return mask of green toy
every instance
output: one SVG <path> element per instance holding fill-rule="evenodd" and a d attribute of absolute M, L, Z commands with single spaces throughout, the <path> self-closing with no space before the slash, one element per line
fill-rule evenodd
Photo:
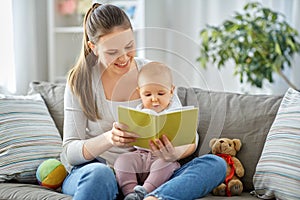
<path fill-rule="evenodd" d="M 49 159 L 44 161 L 39 165 L 39 166 L 36 172 L 36 177 L 38 181 L 39 184 L 45 187 L 53 189 L 57 189 L 57 188 L 61 187 L 62 184 L 64 180 L 67 175 L 67 172 L 64 166 L 61 162 L 56 159 Z"/>

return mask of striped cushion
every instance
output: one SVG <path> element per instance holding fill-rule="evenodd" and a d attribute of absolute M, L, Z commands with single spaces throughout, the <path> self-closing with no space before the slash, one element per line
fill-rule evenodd
<path fill-rule="evenodd" d="M 255 188 L 257 193 L 261 194 L 260 197 L 266 199 L 273 197 L 284 200 L 286 199 L 293 200 L 300 200 L 300 92 L 290 89 L 286 93 L 277 113 L 276 117 L 268 134 L 262 154 L 257 166 L 255 174 L 253 178 Z"/>
<path fill-rule="evenodd" d="M 0 182 L 4 182 L 9 180 L 13 180 L 23 182 L 36 182 L 35 173 L 40 163 L 49 158 L 58 158 L 61 151 L 62 140 L 42 98 L 39 94 L 24 96 L 15 96 L 1 95 L 0 93 Z"/>

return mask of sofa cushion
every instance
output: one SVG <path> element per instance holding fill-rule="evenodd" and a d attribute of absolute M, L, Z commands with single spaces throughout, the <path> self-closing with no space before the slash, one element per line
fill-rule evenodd
<path fill-rule="evenodd" d="M 40 163 L 49 158 L 59 158 L 59 155 L 62 149 L 62 141 L 58 132 L 43 100 L 39 94 L 24 96 L 1 95 L 0 93 L 0 174 L 0 182 L 12 180 L 23 182 L 36 182 L 35 174 L 36 170 Z"/>
<path fill-rule="evenodd" d="M 212 194 L 208 194 L 207 196 L 197 199 L 198 200 L 257 200 L 257 198 L 249 193 L 250 192 L 243 192 L 241 195 L 237 196 L 231 196 L 229 199 L 228 196 L 213 196 Z"/>
<path fill-rule="evenodd" d="M 209 143 L 210 139 L 222 137 L 237 138 L 241 140 L 242 144 L 241 150 L 238 152 L 237 156 L 245 167 L 245 176 L 241 179 L 244 185 L 245 191 L 250 191 L 254 189 L 252 178 L 258 161 L 268 132 L 275 117 L 283 96 L 257 95 L 252 95 L 223 92 L 217 92 L 204 90 L 197 88 L 188 88 L 178 87 L 178 95 L 183 105 L 193 105 L 199 107 L 199 115 L 198 132 L 200 140 L 198 154 L 202 155 L 210 152 Z"/>
<path fill-rule="evenodd" d="M 2 200 L 6 199 L 13 200 L 61 200 L 71 200 L 72 196 L 65 195 L 47 188 L 37 185 L 30 184 L 14 183 L 0 183 L 0 199 Z"/>
<path fill-rule="evenodd" d="M 31 82 L 29 86 L 29 90 L 28 94 L 34 94 L 38 93 L 42 96 L 53 119 L 57 128 L 62 137 L 63 131 L 64 110 L 64 96 L 65 84 L 61 83 L 55 83 L 39 81 L 33 81 L 35 82 Z"/>
<path fill-rule="evenodd" d="M 286 93 L 278 111 L 277 115 L 268 135 L 266 141 L 260 160 L 259 160 L 253 180 L 256 191 L 266 196 L 274 196 L 278 199 L 283 199 L 296 200 L 300 199 L 300 125 L 300 92 L 297 91 L 290 88 Z"/>

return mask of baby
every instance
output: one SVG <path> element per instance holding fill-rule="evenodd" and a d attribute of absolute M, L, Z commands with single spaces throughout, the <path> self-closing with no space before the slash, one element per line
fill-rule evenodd
<path fill-rule="evenodd" d="M 156 156 L 149 150 L 141 149 L 136 146 L 136 151 L 120 155 L 116 161 L 114 166 L 118 183 L 125 197 L 125 200 L 142 200 L 146 194 L 152 191 L 168 180 L 176 169 L 178 169 L 181 165 L 177 162 L 168 162 Z M 177 108 L 182 106 L 178 98 L 174 93 L 175 88 L 173 84 L 172 73 L 170 69 L 164 64 L 157 62 L 150 62 L 141 69 L 138 76 L 138 90 L 143 104 L 138 105 L 137 108 L 143 110 L 152 110 L 158 113 L 162 112 L 166 112 L 171 109 Z"/>

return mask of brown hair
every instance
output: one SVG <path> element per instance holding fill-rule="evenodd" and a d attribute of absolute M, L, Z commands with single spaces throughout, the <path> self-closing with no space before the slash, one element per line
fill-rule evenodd
<path fill-rule="evenodd" d="M 123 10 L 116 6 L 108 4 L 104 4 L 94 3 L 92 7 L 89 9 L 85 15 L 83 23 L 83 34 L 82 47 L 81 52 L 76 64 L 70 71 L 68 77 L 68 82 L 70 86 L 72 92 L 79 97 L 79 101 L 83 111 L 89 120 L 95 121 L 101 118 L 98 111 L 92 88 L 92 80 L 91 75 L 93 66 L 97 66 L 98 60 L 97 56 L 93 52 L 91 48 L 89 47 L 88 42 L 89 41 L 95 44 L 98 42 L 101 36 L 111 33 L 115 27 L 119 27 L 125 30 L 132 27 L 129 18 Z"/>

